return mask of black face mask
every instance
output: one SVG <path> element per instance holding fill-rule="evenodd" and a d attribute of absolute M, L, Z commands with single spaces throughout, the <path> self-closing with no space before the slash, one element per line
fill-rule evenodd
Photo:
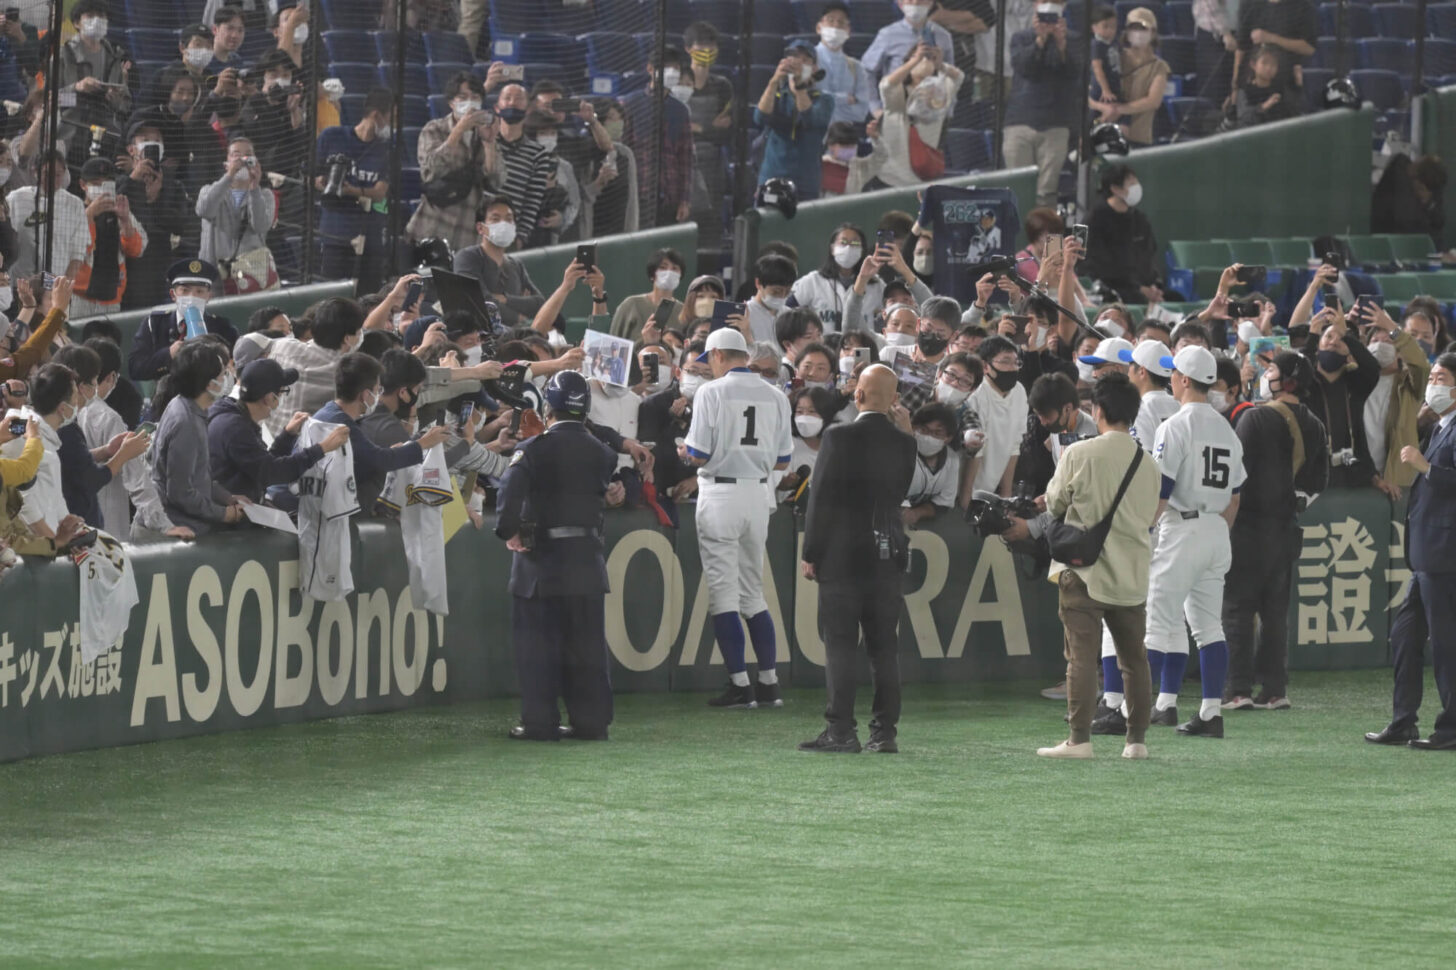
<path fill-rule="evenodd" d="M 990 373 L 990 378 L 994 386 L 1004 394 L 1009 392 L 1018 382 L 1020 373 L 1015 371 L 1007 372 L 992 370 Z"/>
<path fill-rule="evenodd" d="M 523 121 L 526 115 L 526 110 L 516 107 L 505 107 L 498 109 L 496 113 L 501 120 L 507 124 L 517 124 Z"/>
<path fill-rule="evenodd" d="M 1345 366 L 1346 358 L 1335 350 L 1319 350 L 1317 356 L 1319 366 L 1326 372 L 1332 374 L 1338 374 L 1342 372 Z"/>
<path fill-rule="evenodd" d="M 399 420 L 403 421 L 407 421 L 411 410 L 417 401 L 417 397 L 405 389 L 401 389 L 398 394 L 398 399 L 399 403 L 395 413 Z"/>
<path fill-rule="evenodd" d="M 949 343 L 948 338 L 941 337 L 930 331 L 919 331 L 917 335 L 917 346 L 925 356 L 936 356 L 944 352 Z"/>

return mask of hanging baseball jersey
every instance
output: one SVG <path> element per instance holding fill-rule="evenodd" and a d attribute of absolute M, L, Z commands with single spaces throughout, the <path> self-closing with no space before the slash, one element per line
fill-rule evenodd
<path fill-rule="evenodd" d="M 95 543 L 71 555 L 78 568 L 80 613 L 79 624 L 81 657 L 83 664 L 90 664 L 113 645 L 126 632 L 132 608 L 140 601 L 135 579 L 125 548 L 112 536 L 98 530 Z"/>
<path fill-rule="evenodd" d="M 414 605 L 442 616 L 448 615 L 448 598 L 446 584 L 445 545 L 443 508 L 454 496 L 442 445 L 437 445 L 426 452 L 422 465 L 409 466 L 389 473 L 378 502 L 398 514 L 408 566 L 411 594 Z"/>
<path fill-rule="evenodd" d="M 347 441 L 341 448 L 329 453 L 306 471 L 296 484 L 299 500 L 297 518 L 299 545 L 299 588 L 306 595 L 320 601 L 340 601 L 353 591 L 351 567 L 351 538 L 348 519 L 359 511 L 354 473 L 354 447 Z M 300 450 L 321 442 L 337 425 L 308 418 L 295 445 Z"/>

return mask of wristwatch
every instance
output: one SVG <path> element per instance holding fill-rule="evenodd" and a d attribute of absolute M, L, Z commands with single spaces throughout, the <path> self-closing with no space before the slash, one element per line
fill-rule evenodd
<path fill-rule="evenodd" d="M 608 295 L 605 291 L 599 296 L 593 294 L 593 303 L 607 303 L 608 299 Z"/>

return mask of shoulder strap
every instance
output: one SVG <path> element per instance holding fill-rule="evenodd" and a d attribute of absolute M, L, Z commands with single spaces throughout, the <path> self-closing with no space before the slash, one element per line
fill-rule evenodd
<path fill-rule="evenodd" d="M 1305 463 L 1306 457 L 1303 434 L 1296 416 L 1288 405 L 1274 400 L 1267 405 L 1281 416 L 1287 425 L 1293 440 L 1292 456 L 1293 460 L 1293 474 L 1297 476 Z"/>
<path fill-rule="evenodd" d="M 1139 444 L 1135 449 L 1132 461 L 1120 485 L 1110 509 L 1105 518 L 1109 522 L 1116 511 L 1128 488 L 1143 458 L 1144 451 Z"/>

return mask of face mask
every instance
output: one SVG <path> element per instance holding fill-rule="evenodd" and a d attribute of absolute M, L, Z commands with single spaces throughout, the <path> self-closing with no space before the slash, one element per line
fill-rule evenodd
<path fill-rule="evenodd" d="M 514 222 L 497 222 L 488 225 L 486 231 L 487 238 L 490 243 L 502 249 L 508 248 L 516 239 L 516 228 Z"/>
<path fill-rule="evenodd" d="M 685 104 L 690 100 L 694 93 L 694 89 L 691 85 L 675 84 L 669 86 L 669 94 L 674 98 Z"/>
<path fill-rule="evenodd" d="M 683 395 L 687 400 L 691 401 L 701 386 L 706 382 L 705 378 L 698 375 L 684 373 L 679 382 L 679 387 Z"/>
<path fill-rule="evenodd" d="M 816 415 L 806 415 L 795 415 L 794 423 L 801 437 L 808 438 L 818 437 L 822 431 L 824 422 L 822 418 Z"/>
<path fill-rule="evenodd" d="M 211 394 L 217 398 L 224 398 L 228 396 L 235 386 L 235 382 L 230 372 L 224 371 L 220 378 L 209 384 L 208 389 Z M 216 383 L 217 388 L 213 389 Z"/>
<path fill-rule="evenodd" d="M 6 166 L 4 167 L 0 167 L 0 186 L 8 182 L 13 172 L 12 167 Z"/>
<path fill-rule="evenodd" d="M 935 393 L 936 401 L 954 406 L 962 403 L 969 397 L 970 392 L 952 385 L 943 380 L 937 382 Z"/>
<path fill-rule="evenodd" d="M 198 69 L 204 68 L 210 64 L 213 58 L 213 51 L 209 48 L 188 48 L 183 55 L 185 62 L 191 67 Z"/>
<path fill-rule="evenodd" d="M 927 18 L 930 11 L 930 5 L 926 4 L 907 4 L 901 7 L 904 16 L 907 21 L 913 24 L 919 24 L 924 22 Z"/>
<path fill-rule="evenodd" d="M 59 426 L 63 428 L 72 425 L 75 421 L 79 410 L 75 406 L 63 403 L 60 408 L 69 408 L 71 413 L 67 417 L 62 410 L 57 412 L 62 414 L 62 419 Z"/>
<path fill-rule="evenodd" d="M 1135 207 L 1139 205 L 1143 198 L 1143 191 L 1141 183 L 1139 182 L 1126 189 L 1125 202 L 1131 207 Z"/>
<path fill-rule="evenodd" d="M 696 300 L 693 308 L 695 316 L 700 318 L 705 317 L 711 317 L 713 313 L 715 300 L 711 297 L 704 297 Z"/>
<path fill-rule="evenodd" d="M 620 141 L 622 137 L 625 123 L 621 120 L 612 120 L 603 122 L 603 126 L 611 139 L 615 142 Z"/>
<path fill-rule="evenodd" d="M 527 113 L 524 109 L 517 107 L 503 107 L 497 109 L 497 114 L 501 121 L 508 125 L 515 125 L 521 123 L 524 119 Z"/>
<path fill-rule="evenodd" d="M 366 391 L 361 400 L 365 414 L 372 413 L 378 405 L 379 401 L 379 396 L 375 393 Z"/>
<path fill-rule="evenodd" d="M 392 135 L 392 126 L 385 124 L 376 127 L 375 132 L 376 137 L 380 140 L 389 140 Z"/>
<path fill-rule="evenodd" d="M 832 146 L 828 153 L 834 160 L 847 165 L 857 157 L 857 147 L 852 145 L 847 145 L 843 146 Z"/>
<path fill-rule="evenodd" d="M 659 291 L 668 292 L 675 291 L 681 280 L 681 274 L 674 270 L 657 270 L 654 279 L 655 286 Z"/>
<path fill-rule="evenodd" d="M 1395 363 L 1397 354 L 1394 344 L 1383 341 L 1370 345 L 1369 349 L 1379 365 L 1383 368 L 1388 367 Z"/>
<path fill-rule="evenodd" d="M 1215 410 L 1221 412 L 1227 409 L 1228 403 L 1227 393 L 1220 391 L 1212 390 L 1207 393 L 1207 401 Z"/>
<path fill-rule="evenodd" d="M 1342 372 L 1345 366 L 1346 358 L 1334 350 L 1319 350 L 1317 354 L 1317 360 L 1320 367 L 1326 372 L 1332 374 L 1338 374 Z"/>
<path fill-rule="evenodd" d="M 665 87 L 671 88 L 679 84 L 681 77 L 680 69 L 675 67 L 666 67 L 663 71 L 663 82 Z"/>
<path fill-rule="evenodd" d="M 1078 379 L 1080 382 L 1091 383 L 1095 380 L 1095 367 L 1091 364 L 1083 363 L 1079 361 L 1076 365 L 1078 374 Z"/>
<path fill-rule="evenodd" d="M 921 331 L 917 334 L 916 343 L 921 352 L 927 356 L 936 356 L 944 352 L 949 343 L 948 339 L 937 335 L 931 331 Z"/>
<path fill-rule="evenodd" d="M 803 65 L 800 70 L 799 75 L 799 79 L 801 83 L 806 83 L 812 80 L 814 69 L 813 65 Z"/>
<path fill-rule="evenodd" d="M 1150 46 L 1152 38 L 1150 31 L 1143 29 L 1141 30 L 1130 30 L 1126 35 L 1130 46 L 1134 48 L 1145 48 Z"/>
<path fill-rule="evenodd" d="M 899 332 L 891 332 L 883 335 L 888 345 L 900 347 L 914 345 L 917 339 L 916 335 Z"/>
<path fill-rule="evenodd" d="M 477 365 L 481 362 L 483 355 L 483 348 L 478 345 L 465 350 L 465 363 L 467 367 L 473 367 Z"/>
<path fill-rule="evenodd" d="M 1005 372 L 990 370 L 989 376 L 993 384 L 1003 393 L 1008 393 L 1018 384 L 1019 373 L 1015 371 L 1009 372 Z"/>
<path fill-rule="evenodd" d="M 555 134 L 550 135 L 538 134 L 535 139 L 538 145 L 548 153 L 555 153 L 559 141 L 559 136 Z"/>
<path fill-rule="evenodd" d="M 931 457 L 940 453 L 945 447 L 945 442 L 933 436 L 916 432 L 915 436 L 918 453 L 924 457 Z"/>
<path fill-rule="evenodd" d="M 1425 403 L 1436 413 L 1442 415 L 1453 406 L 1453 395 L 1456 395 L 1456 389 L 1442 385 L 1428 384 L 1425 395 Z"/>
<path fill-rule="evenodd" d="M 852 356 L 847 357 L 841 357 L 839 361 L 839 371 L 842 376 L 847 378 L 852 375 L 856 364 L 855 358 Z"/>
<path fill-rule="evenodd" d="M 188 112 L 192 108 L 192 103 L 184 99 L 174 99 L 169 102 L 169 110 L 175 115 L 180 117 Z"/>
<path fill-rule="evenodd" d="M 840 28 L 830 27 L 819 28 L 819 36 L 826 47 L 836 51 L 842 48 L 849 36 L 849 31 Z"/>
<path fill-rule="evenodd" d="M 833 389 L 834 383 L 832 380 L 826 381 L 809 381 L 805 380 L 803 386 L 806 388 L 813 389 L 815 388 L 829 390 Z"/>
<path fill-rule="evenodd" d="M 207 301 L 206 299 L 191 295 L 184 295 L 176 298 L 176 306 L 179 311 L 185 313 L 188 309 L 195 308 L 201 310 L 205 308 Z"/>
<path fill-rule="evenodd" d="M 1259 400 L 1272 400 L 1274 396 L 1274 392 L 1268 375 L 1266 373 L 1261 375 L 1257 392 L 1257 396 Z"/>
<path fill-rule="evenodd" d="M 933 256 L 927 252 L 923 254 L 915 254 L 913 258 L 912 267 L 916 273 L 923 276 L 933 273 Z"/>
<path fill-rule="evenodd" d="M 1127 332 L 1118 322 L 1110 317 L 1101 319 L 1097 322 L 1096 327 L 1099 331 L 1110 337 L 1121 337 Z"/>
<path fill-rule="evenodd" d="M 464 100 L 452 102 L 452 110 L 454 115 L 457 119 L 465 117 L 475 112 L 480 110 L 482 102 L 475 100 Z"/>
<path fill-rule="evenodd" d="M 309 28 L 308 24 L 302 24 L 295 28 L 293 34 L 293 38 L 295 46 L 301 46 L 305 44 L 309 36 Z"/>
<path fill-rule="evenodd" d="M 711 66 L 717 59 L 718 53 L 716 49 L 697 49 L 690 52 L 691 58 L 694 64 L 705 66 Z"/>
<path fill-rule="evenodd" d="M 1418 338 L 1416 342 L 1428 359 L 1434 359 L 1435 349 L 1433 341 Z"/>
<path fill-rule="evenodd" d="M 832 248 L 832 255 L 837 265 L 843 269 L 851 269 L 858 264 L 862 251 L 860 245 L 837 245 Z"/>
<path fill-rule="evenodd" d="M 80 19 L 79 32 L 83 37 L 92 40 L 101 40 L 107 35 L 108 27 L 108 20 L 103 17 L 83 17 Z"/>
<path fill-rule="evenodd" d="M 763 295 L 759 297 L 760 302 L 767 308 L 776 313 L 782 310 L 786 304 L 787 298 L 785 297 Z"/>

